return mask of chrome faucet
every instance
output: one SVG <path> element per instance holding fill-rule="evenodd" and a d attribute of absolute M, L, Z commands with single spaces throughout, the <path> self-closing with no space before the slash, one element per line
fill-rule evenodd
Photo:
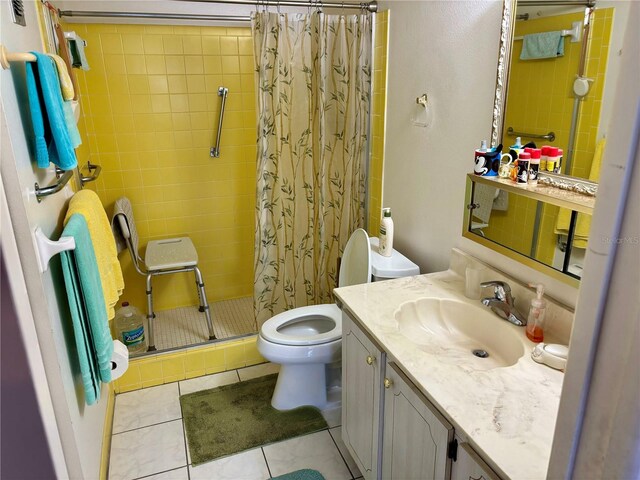
<path fill-rule="evenodd" d="M 490 281 L 481 283 L 481 288 L 490 287 L 494 287 L 494 296 L 485 298 L 481 300 L 483 304 L 490 307 L 492 311 L 502 318 L 518 326 L 525 326 L 527 322 L 526 318 L 519 312 L 515 306 L 515 300 L 511 294 L 511 288 L 506 282 L 498 281 Z"/>

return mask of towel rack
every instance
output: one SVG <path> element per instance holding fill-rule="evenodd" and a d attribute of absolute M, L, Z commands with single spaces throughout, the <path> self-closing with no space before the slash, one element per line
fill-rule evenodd
<path fill-rule="evenodd" d="M 571 36 L 571 42 L 574 43 L 579 42 L 581 35 L 580 36 L 582 24 L 580 21 L 572 22 L 572 28 L 565 30 L 561 30 L 561 34 L 564 38 L 564 36 Z M 524 36 L 518 36 L 514 37 L 514 41 L 524 40 Z"/>
<path fill-rule="evenodd" d="M 71 237 L 62 237 L 57 241 L 52 241 L 44 234 L 39 226 L 35 230 L 34 235 L 38 253 L 38 261 L 41 273 L 43 273 L 47 270 L 50 259 L 55 255 L 63 251 L 74 250 L 76 246 L 75 243 L 75 239 Z"/>
<path fill-rule="evenodd" d="M 83 184 L 95 181 L 99 176 L 101 172 L 101 166 L 92 164 L 88 161 L 86 166 L 90 174 L 89 176 L 85 176 L 80 172 L 80 179 L 82 186 Z"/>
<path fill-rule="evenodd" d="M 210 156 L 216 158 L 220 156 L 220 145 L 222 128 L 225 106 L 228 93 L 229 89 L 222 86 L 218 90 L 218 96 L 222 97 L 219 121 L 217 133 L 216 145 L 210 149 Z"/>
<path fill-rule="evenodd" d="M 539 138 L 546 139 L 552 142 L 555 140 L 555 133 L 552 131 L 547 134 L 539 135 L 541 134 L 533 134 L 522 132 L 517 132 L 510 126 L 507 131 L 507 135 L 512 136 L 518 137 L 535 138 Z"/>
<path fill-rule="evenodd" d="M 73 171 L 71 170 L 64 171 L 56 168 L 56 174 L 61 176 L 55 184 L 50 185 L 46 187 L 40 187 L 36 181 L 35 186 L 35 193 L 38 203 L 42 202 L 42 198 L 56 193 L 60 191 L 66 185 L 73 175 Z"/>
<path fill-rule="evenodd" d="M 37 60 L 34 54 L 28 53 L 16 53 L 8 52 L 4 46 L 0 44 L 0 65 L 4 69 L 10 69 L 10 62 L 36 62 Z"/>

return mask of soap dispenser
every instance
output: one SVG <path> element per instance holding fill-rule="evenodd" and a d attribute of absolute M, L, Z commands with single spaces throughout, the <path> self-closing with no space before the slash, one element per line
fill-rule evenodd
<path fill-rule="evenodd" d="M 529 339 L 530 340 L 537 343 L 544 341 L 544 328 L 546 309 L 546 302 L 543 298 L 544 292 L 544 284 L 529 284 L 529 286 L 536 289 L 536 298 L 531 299 L 531 305 L 529 311 L 526 329 L 526 334 Z"/>

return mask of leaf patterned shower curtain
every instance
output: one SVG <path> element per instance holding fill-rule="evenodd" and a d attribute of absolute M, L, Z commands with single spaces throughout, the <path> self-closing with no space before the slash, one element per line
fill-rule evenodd
<path fill-rule="evenodd" d="M 339 258 L 351 233 L 364 224 L 365 180 L 371 80 L 371 14 L 327 15 L 320 13 L 283 15 L 276 13 L 253 13 L 252 24 L 258 84 L 258 120 L 257 195 L 254 294 L 254 305 L 258 327 L 275 314 L 300 306 L 332 302 L 332 290 L 336 284 Z"/>

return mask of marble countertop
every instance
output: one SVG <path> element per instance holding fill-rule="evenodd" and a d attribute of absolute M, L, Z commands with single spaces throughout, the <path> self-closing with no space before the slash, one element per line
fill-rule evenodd
<path fill-rule="evenodd" d="M 458 435 L 466 439 L 500 476 L 518 480 L 546 478 L 564 373 L 536 363 L 529 356 L 535 344 L 526 339 L 525 329 L 506 323 L 517 332 L 525 348 L 525 353 L 514 366 L 477 371 L 472 365 L 454 361 L 442 354 L 447 345 L 429 346 L 415 344 L 399 332 L 393 314 L 402 303 L 424 297 L 450 298 L 460 300 L 484 307 L 479 302 L 467 299 L 464 295 L 464 278 L 450 270 L 443 272 L 340 288 L 333 291 L 341 304 L 377 341 L 383 349 L 425 395 L 453 424 Z"/>

